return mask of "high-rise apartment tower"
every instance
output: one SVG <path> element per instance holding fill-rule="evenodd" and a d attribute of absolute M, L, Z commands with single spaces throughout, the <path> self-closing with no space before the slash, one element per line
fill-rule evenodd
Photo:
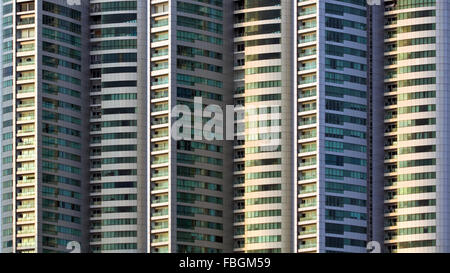
<path fill-rule="evenodd" d="M 446 60 L 450 54 L 449 2 L 433 0 L 394 0 L 376 1 L 354 0 L 98 0 L 3 0 L 2 5 L 2 195 L 1 208 L 2 252 L 67 252 L 67 246 L 79 246 L 82 252 L 214 253 L 225 252 L 253 253 L 366 252 L 368 245 L 389 252 L 450 252 L 450 188 L 448 184 L 450 99 L 447 90 L 450 71 Z M 203 130 L 212 116 L 224 121 L 226 140 L 209 140 L 211 134 Z M 179 117 L 190 121 L 190 126 L 180 126 Z M 234 107 L 237 112 L 227 116 L 226 110 Z M 222 108 L 223 118 L 211 109 Z M 215 136 L 222 132 L 215 126 Z"/>

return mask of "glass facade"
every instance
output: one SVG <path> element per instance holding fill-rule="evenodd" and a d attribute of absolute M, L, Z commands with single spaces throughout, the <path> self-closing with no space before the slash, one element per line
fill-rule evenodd
<path fill-rule="evenodd" d="M 80 242 L 82 252 L 217 253 L 227 252 L 254 253 L 365 252 L 368 242 L 377 241 L 384 252 L 450 252 L 447 217 L 450 213 L 448 175 L 448 137 L 450 97 L 447 92 L 448 22 L 449 2 L 433 0 L 384 0 L 381 5 L 367 5 L 367 0 L 168 0 L 148 1 L 126 0 L 82 0 L 80 5 L 71 5 L 61 0 L 2 0 L 2 151 L 1 216 L 2 253 L 65 252 L 70 242 Z M 225 131 L 203 132 L 217 108 L 222 109 Z M 191 127 L 176 127 L 180 117 L 190 118 Z M 230 117 L 226 111 L 234 107 L 235 113 Z"/>
<path fill-rule="evenodd" d="M 243 114 L 236 117 L 236 138 L 234 148 L 233 206 L 234 212 L 234 251 L 253 253 L 259 252 L 276 253 L 289 251 L 290 247 L 291 212 L 290 207 L 291 198 L 290 194 L 292 174 L 290 159 L 292 129 L 290 125 L 291 111 L 291 77 L 286 78 L 291 72 L 289 56 L 292 49 L 286 34 L 290 32 L 291 24 L 282 17 L 291 18 L 288 1 L 268 1 L 260 6 L 254 1 L 234 1 L 234 104 Z"/>
<path fill-rule="evenodd" d="M 226 195 L 230 192 L 230 175 L 227 170 L 230 143 L 222 141 L 204 141 L 201 130 L 205 124 L 200 118 L 200 126 L 194 121 L 190 132 L 183 132 L 183 128 L 173 128 L 173 122 L 178 118 L 171 109 L 177 106 L 187 107 L 193 114 L 193 120 L 207 112 L 203 105 L 215 104 L 224 108 L 231 96 L 232 88 L 232 81 L 226 74 L 230 66 L 231 45 L 226 38 L 232 33 L 223 26 L 229 22 L 231 5 L 230 1 L 161 1 L 149 7 L 151 34 L 149 38 L 150 47 L 149 70 L 149 126 L 150 130 L 149 159 L 149 176 L 151 180 L 149 192 L 149 252 L 154 253 L 172 252 L 217 253 L 231 251 L 229 236 L 232 228 L 225 224 L 231 221 L 230 202 Z M 179 140 L 169 137 L 174 134 L 188 134 L 188 139 Z M 201 98 L 202 105 L 196 102 L 194 98 Z M 198 107 L 201 112 L 195 112 Z"/>
<path fill-rule="evenodd" d="M 139 109 L 137 101 L 142 97 L 139 93 L 137 72 L 138 66 L 138 6 L 137 1 L 116 1 L 112 2 L 90 1 L 90 31 L 92 39 L 90 45 L 90 152 L 90 239 L 90 252 L 138 252 L 138 185 L 141 181 L 138 175 L 138 124 L 138 116 L 146 109 Z"/>
<path fill-rule="evenodd" d="M 297 149 L 298 153 L 297 164 L 297 207 L 298 211 L 297 252 L 365 252 L 367 225 L 367 163 L 368 159 L 367 148 L 367 72 L 368 68 L 367 35 L 368 26 L 366 1 L 360 1 L 298 1 L 297 44 L 297 110 L 298 114 Z"/>
<path fill-rule="evenodd" d="M 83 167 L 86 145 L 81 136 L 82 129 L 90 124 L 83 118 L 85 107 L 85 97 L 82 93 L 85 87 L 81 81 L 83 77 L 82 36 L 82 10 L 59 5 L 56 1 L 3 1 L 4 22 L 3 27 L 3 105 L 3 175 L 2 180 L 3 198 L 2 209 L 3 251 L 23 253 L 36 252 L 58 252 L 65 249 L 69 241 L 81 241 L 85 233 L 83 214 L 87 211 L 82 205 L 86 172 Z"/>
<path fill-rule="evenodd" d="M 435 1 L 398 1 L 397 6 L 390 2 L 386 3 L 384 16 L 385 24 L 385 35 L 384 39 L 385 49 L 384 63 L 385 139 L 384 148 L 385 152 L 384 177 L 384 239 L 387 252 L 406 252 L 415 251 L 428 252 L 436 246 L 436 189 L 436 163 L 442 159 L 436 156 L 437 133 L 436 82 L 436 7 Z"/>

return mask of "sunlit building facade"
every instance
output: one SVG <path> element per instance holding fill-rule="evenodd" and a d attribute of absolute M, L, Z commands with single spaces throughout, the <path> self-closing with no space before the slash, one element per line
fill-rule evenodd
<path fill-rule="evenodd" d="M 293 149 L 292 139 L 293 131 L 293 90 L 292 29 L 292 1 L 234 1 L 234 105 L 244 113 L 236 117 L 237 136 L 234 145 L 234 161 L 233 198 L 234 220 L 234 251 L 252 253 L 258 252 L 271 253 L 290 252 L 292 248 L 292 221 L 293 161 L 292 157 Z"/>
<path fill-rule="evenodd" d="M 125 253 L 264 253 L 367 252 L 367 246 L 379 246 L 383 252 L 450 252 L 450 205 L 448 129 L 450 120 L 448 85 L 449 22 L 450 2 L 430 0 L 396 0 L 374 1 L 358 0 L 81 0 L 3 0 L 2 4 L 2 119 L 1 252 L 68 252 L 67 245 L 82 252 Z M 208 140 L 203 128 L 212 116 L 210 105 L 218 105 L 223 111 L 224 125 L 232 125 L 223 132 L 224 140 Z M 190 111 L 191 127 L 176 127 L 180 114 L 174 108 Z M 234 107 L 236 114 L 227 115 L 225 106 Z"/>
<path fill-rule="evenodd" d="M 369 26 L 367 1 L 298 1 L 296 20 L 296 80 L 296 125 L 296 177 L 295 181 L 296 195 L 296 252 L 365 252 L 367 240 L 368 210 L 367 194 L 368 190 L 368 105 L 368 34 Z"/>
<path fill-rule="evenodd" d="M 448 65 L 445 61 L 448 55 L 448 40 L 449 34 L 448 21 L 449 3 L 445 1 L 385 1 L 384 24 L 384 115 L 385 125 L 384 134 L 385 138 L 384 145 L 385 152 L 384 161 L 384 242 L 386 252 L 449 252 L 448 195 L 449 191 L 448 180 L 448 158 L 447 154 L 448 138 Z"/>
<path fill-rule="evenodd" d="M 3 17 L 3 72 L 2 103 L 3 109 L 2 144 L 2 251 L 19 253 L 34 252 L 57 252 L 66 249 L 67 244 L 72 241 L 82 242 L 83 251 L 87 251 L 87 244 L 88 208 L 85 204 L 88 177 L 86 152 L 89 145 L 85 129 L 90 125 L 87 119 L 87 100 L 86 69 L 88 41 L 82 34 L 87 32 L 88 13 L 85 5 L 68 8 L 65 1 L 11 1 L 2 1 Z"/>
<path fill-rule="evenodd" d="M 204 114 L 208 105 L 215 104 L 223 109 L 231 103 L 233 86 L 231 70 L 232 60 L 232 1 L 208 0 L 192 1 L 151 1 L 148 10 L 149 25 L 148 46 L 148 123 L 147 175 L 148 179 L 147 224 L 148 252 L 153 253 L 175 252 L 184 253 L 212 253 L 231 252 L 232 213 L 231 206 L 231 141 L 206 141 L 202 129 L 207 118 Z M 177 106 L 187 108 L 191 113 L 192 126 L 190 133 L 174 127 L 174 123 L 179 116 L 170 111 Z M 201 98 L 202 103 L 194 103 L 194 97 Z M 173 136 L 187 134 L 184 140 Z"/>

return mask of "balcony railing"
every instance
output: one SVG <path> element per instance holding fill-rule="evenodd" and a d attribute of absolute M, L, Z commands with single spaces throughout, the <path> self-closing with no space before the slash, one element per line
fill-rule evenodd
<path fill-rule="evenodd" d="M 167 196 L 162 196 L 158 198 L 156 198 L 152 200 L 152 204 L 157 204 L 164 203 L 168 202 L 168 196 L 166 195 Z"/>
<path fill-rule="evenodd" d="M 17 23 L 18 25 L 22 25 L 33 24 L 35 23 L 35 18 L 33 17 L 29 17 L 31 18 L 27 18 L 19 19 Z"/>
<path fill-rule="evenodd" d="M 299 245 L 299 249 L 300 249 L 316 248 L 317 247 L 317 243 L 309 243 L 305 244 L 301 244 Z"/>
<path fill-rule="evenodd" d="M 20 47 L 16 50 L 19 52 L 33 51 L 35 48 L 34 44 L 30 44 L 32 45 L 22 45 L 22 47 Z"/>

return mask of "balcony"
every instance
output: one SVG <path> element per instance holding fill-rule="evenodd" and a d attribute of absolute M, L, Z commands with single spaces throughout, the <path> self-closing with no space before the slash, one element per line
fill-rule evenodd
<path fill-rule="evenodd" d="M 315 248 L 317 247 L 317 243 L 306 243 L 304 244 L 299 244 L 299 249 L 306 249 Z"/>
<path fill-rule="evenodd" d="M 310 228 L 312 229 L 307 229 L 299 232 L 299 234 L 300 236 L 313 234 L 317 233 L 317 229 L 315 228 Z"/>
<path fill-rule="evenodd" d="M 152 149 L 153 152 L 164 151 L 169 149 L 169 145 L 167 144 L 163 145 L 159 145 L 156 147 L 155 145 Z"/>
<path fill-rule="evenodd" d="M 163 63 L 156 64 L 151 67 L 151 71 L 157 71 L 167 69 L 169 68 L 169 66 L 167 62 Z"/>
<path fill-rule="evenodd" d="M 152 179 L 153 178 L 156 178 L 168 176 L 168 170 L 166 169 L 167 170 L 155 171 L 151 174 Z"/>
<path fill-rule="evenodd" d="M 162 105 L 155 105 L 153 106 L 151 111 L 152 113 L 156 112 L 167 111 L 169 109 L 168 104 L 164 104 Z"/>
<path fill-rule="evenodd" d="M 316 63 L 314 63 L 310 64 L 300 65 L 298 68 L 299 71 L 303 71 L 312 70 L 317 68 Z"/>
<path fill-rule="evenodd" d="M 33 44 L 24 44 L 26 45 L 21 45 L 17 50 L 18 52 L 22 52 L 33 51 L 35 50 L 35 45 Z"/>
<path fill-rule="evenodd" d="M 315 174 L 303 174 L 299 176 L 299 180 L 301 181 L 305 180 L 309 180 L 316 179 L 317 177 L 317 175 Z"/>
<path fill-rule="evenodd" d="M 155 77 L 153 81 L 151 82 L 151 86 L 155 86 L 167 84 L 169 83 L 168 77 L 167 76 L 165 77 Z"/>
<path fill-rule="evenodd" d="M 26 191 L 17 193 L 17 197 L 31 197 L 35 195 L 34 189 L 31 191 Z"/>
<path fill-rule="evenodd" d="M 163 117 L 165 118 L 156 118 L 153 120 L 152 120 L 151 124 L 154 125 L 160 125 L 167 124 L 169 122 L 168 117 Z"/>
<path fill-rule="evenodd" d="M 19 68 L 21 66 L 25 66 L 34 65 L 35 63 L 35 61 L 33 60 L 29 61 L 25 61 L 21 62 L 18 63 Z"/>
<path fill-rule="evenodd" d="M 303 112 L 312 111 L 316 110 L 316 105 L 314 104 L 310 104 L 306 105 L 301 105 L 300 109 L 299 107 L 299 112 Z"/>
<path fill-rule="evenodd" d="M 154 238 L 152 239 L 152 243 L 163 243 L 168 242 L 168 236 L 162 236 L 160 237 Z"/>
<path fill-rule="evenodd" d="M 318 80 L 317 79 L 315 75 L 314 76 L 302 77 L 299 82 L 299 85 L 302 85 L 314 83 Z"/>
<path fill-rule="evenodd" d="M 17 246 L 18 249 L 24 249 L 35 248 L 36 246 L 35 242 L 29 242 L 25 243 L 18 243 Z"/>
<path fill-rule="evenodd" d="M 20 18 L 17 23 L 17 25 L 21 26 L 24 25 L 33 24 L 35 23 L 35 19 L 34 17 L 31 17 L 27 18 Z"/>
<path fill-rule="evenodd" d="M 302 48 L 304 49 L 299 49 L 299 53 L 298 56 L 299 58 L 304 57 L 315 55 L 317 52 L 316 48 Z"/>
<path fill-rule="evenodd" d="M 35 167 L 33 166 L 27 166 L 23 167 L 18 167 L 17 170 L 19 172 L 33 172 L 35 171 Z"/>
<path fill-rule="evenodd" d="M 310 146 L 306 147 L 302 147 L 300 150 L 300 153 L 304 153 L 315 152 L 317 150 L 316 146 Z"/>
<path fill-rule="evenodd" d="M 19 75 L 17 78 L 18 82 L 19 81 L 34 80 L 35 79 L 35 75 L 33 74 L 28 74 L 24 75 Z"/>
<path fill-rule="evenodd" d="M 20 185 L 30 185 L 35 183 L 35 179 L 23 179 L 21 180 L 17 180 L 17 184 Z"/>
<path fill-rule="evenodd" d="M 30 160 L 34 159 L 35 156 L 34 153 L 32 154 L 26 154 L 18 155 L 17 158 L 19 160 Z"/>
<path fill-rule="evenodd" d="M 317 202 L 316 203 L 316 199 L 310 199 L 312 200 L 307 199 L 309 200 L 304 200 L 304 202 L 302 201 L 303 202 L 299 204 L 299 208 L 303 208 L 312 207 L 316 206 Z"/>
<path fill-rule="evenodd" d="M 155 209 L 155 213 L 154 211 L 151 216 L 154 217 L 168 216 L 168 208 L 164 208 L 166 209 L 156 210 Z"/>
<path fill-rule="evenodd" d="M 35 220 L 35 217 L 33 216 L 27 216 L 25 217 L 21 217 L 17 218 L 17 221 L 18 223 L 31 222 Z"/>
<path fill-rule="evenodd" d="M 158 131 L 155 130 L 153 134 L 152 133 L 152 138 L 158 138 L 167 137 L 169 134 L 169 132 L 167 128 L 166 130 L 162 130 Z"/>
<path fill-rule="evenodd" d="M 317 132 L 315 131 L 311 131 L 309 132 L 304 132 L 300 133 L 299 138 L 301 140 L 309 139 L 311 138 L 315 138 L 317 136 Z"/>
<path fill-rule="evenodd" d="M 30 12 L 35 10 L 35 6 L 34 2 L 29 2 L 31 3 L 22 3 L 18 4 L 17 8 L 17 12 Z"/>
<path fill-rule="evenodd" d="M 156 204 L 167 203 L 168 201 L 168 195 L 164 195 L 162 196 L 156 197 L 152 200 L 151 204 Z"/>
<path fill-rule="evenodd" d="M 164 157 L 166 158 L 158 158 L 153 160 L 151 164 L 153 165 L 162 164 L 168 163 L 169 161 L 168 157 Z"/>
<path fill-rule="evenodd" d="M 158 99 L 167 98 L 168 96 L 168 91 L 164 91 L 160 92 L 153 92 L 152 95 L 152 99 Z"/>
<path fill-rule="evenodd" d="M 316 165 L 316 158 L 312 158 L 314 159 L 310 159 L 302 161 L 299 163 L 299 167 L 306 167 Z"/>
<path fill-rule="evenodd" d="M 317 95 L 317 93 L 316 89 L 311 89 L 313 90 L 304 90 L 303 92 L 303 90 L 298 93 L 299 99 L 315 96 Z"/>
<path fill-rule="evenodd" d="M 35 107 L 35 103 L 33 102 L 31 103 L 22 103 L 17 106 L 18 109 L 22 108 L 26 108 Z"/>
<path fill-rule="evenodd" d="M 167 229 L 168 227 L 168 222 L 154 222 L 153 226 L 152 224 L 152 229 L 154 230 Z"/>
<path fill-rule="evenodd" d="M 152 58 L 156 57 L 167 56 L 168 56 L 168 48 L 166 48 L 162 49 L 154 50 L 151 55 Z"/>
<path fill-rule="evenodd" d="M 299 40 L 298 41 L 299 44 L 314 42 L 317 40 L 316 35 L 313 35 L 309 36 L 301 36 Z"/>
<path fill-rule="evenodd" d="M 168 26 L 168 21 L 169 23 L 168 19 L 163 19 L 159 20 L 155 20 L 151 25 L 152 28 L 162 27 L 164 26 Z"/>
<path fill-rule="evenodd" d="M 304 16 L 314 14 L 316 14 L 316 8 L 315 6 L 313 7 L 302 8 L 299 12 L 299 16 Z"/>
<path fill-rule="evenodd" d="M 301 187 L 300 192 L 299 190 L 299 194 L 306 194 L 315 193 L 317 190 L 316 186 L 311 186 L 309 187 Z"/>
<path fill-rule="evenodd" d="M 152 253 L 169 253 L 169 248 L 166 246 L 162 246 L 164 247 L 158 247 L 152 248 Z"/>
<path fill-rule="evenodd" d="M 162 34 L 156 35 L 151 38 L 151 42 L 153 43 L 157 42 L 168 41 L 169 37 L 168 33 L 164 33 Z"/>
<path fill-rule="evenodd" d="M 303 118 L 300 120 L 298 124 L 299 126 L 303 126 L 315 124 L 317 123 L 317 118 L 315 117 L 311 118 Z"/>
<path fill-rule="evenodd" d="M 35 141 L 27 141 L 25 142 L 19 142 L 17 145 L 18 147 L 27 146 L 35 145 Z"/>
<path fill-rule="evenodd" d="M 152 191 L 154 191 L 167 190 L 169 187 L 168 182 L 164 183 L 160 183 L 155 185 L 152 189 Z"/>
<path fill-rule="evenodd" d="M 17 232 L 18 235 L 28 235 L 28 234 L 30 235 L 35 233 L 35 232 L 34 228 L 27 228 L 19 230 Z"/>
<path fill-rule="evenodd" d="M 29 121 L 33 121 L 35 120 L 35 116 L 33 115 L 31 116 L 26 116 L 18 117 L 17 121 L 20 122 Z"/>
<path fill-rule="evenodd" d="M 311 22 L 306 22 L 302 24 L 299 24 L 298 30 L 303 30 L 307 29 L 314 28 L 317 26 L 317 22 L 315 21 Z"/>
<path fill-rule="evenodd" d="M 19 210 L 32 209 L 36 208 L 35 207 L 35 205 L 33 204 L 25 204 L 17 206 L 18 211 Z"/>
<path fill-rule="evenodd" d="M 31 93 L 35 92 L 35 90 L 33 86 L 32 88 L 18 89 L 17 92 L 19 94 L 24 94 Z"/>

